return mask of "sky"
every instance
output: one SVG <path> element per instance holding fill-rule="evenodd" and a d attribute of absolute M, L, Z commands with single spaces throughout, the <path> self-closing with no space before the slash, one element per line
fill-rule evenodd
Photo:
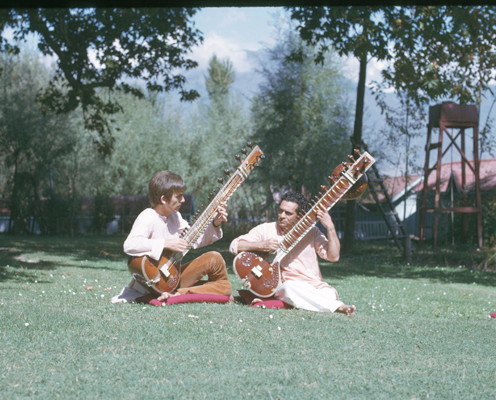
<path fill-rule="evenodd" d="M 245 73 L 256 70 L 257 66 L 253 64 L 253 59 L 247 56 L 247 52 L 260 50 L 269 45 L 274 44 L 275 26 L 285 11 L 282 7 L 212 7 L 201 9 L 194 17 L 195 26 L 204 34 L 204 42 L 193 51 L 192 58 L 199 62 L 199 69 L 206 71 L 210 57 L 215 54 L 222 59 L 229 57 L 237 73 Z M 344 66 L 342 71 L 347 78 L 356 83 L 358 78 L 358 62 L 353 58 L 343 59 Z M 371 59 L 367 67 L 367 82 L 374 80 L 379 80 L 381 70 L 386 66 Z M 484 103 L 481 112 L 481 125 L 485 122 L 484 108 Z"/>
<path fill-rule="evenodd" d="M 274 43 L 275 27 L 285 11 L 282 7 L 207 7 L 200 10 L 194 17 L 195 26 L 204 34 L 204 42 L 193 51 L 193 58 L 200 63 L 198 68 L 206 70 L 208 66 L 208 61 L 213 54 L 222 59 L 228 57 L 231 61 L 236 72 L 243 73 L 253 71 L 256 67 L 247 56 L 247 52 L 260 50 Z M 355 82 L 358 78 L 358 62 L 353 58 L 343 60 L 345 64 L 343 71 L 346 77 Z M 378 79 L 381 65 L 372 60 L 368 66 L 367 81 Z"/>
<path fill-rule="evenodd" d="M 248 72 L 254 69 L 247 56 L 247 51 L 256 51 L 261 49 L 267 44 L 273 43 L 272 36 L 273 27 L 269 26 L 273 23 L 275 15 L 281 8 L 269 7 L 225 7 L 221 8 L 203 8 L 194 17 L 195 25 L 204 35 L 204 43 L 193 52 L 193 58 L 199 62 L 202 69 L 206 69 L 210 58 L 214 53 L 221 59 L 228 57 L 232 61 L 234 69 L 238 72 Z"/>

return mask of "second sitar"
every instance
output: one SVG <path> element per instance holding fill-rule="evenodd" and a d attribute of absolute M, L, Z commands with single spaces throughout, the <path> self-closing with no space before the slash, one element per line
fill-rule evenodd
<path fill-rule="evenodd" d="M 317 211 L 320 209 L 328 211 L 341 199 L 354 198 L 361 194 L 367 185 L 364 173 L 375 163 L 374 158 L 366 152 L 361 154 L 356 149 L 354 156 L 349 156 L 351 162 L 345 162 L 336 167 L 331 178 L 331 188 L 322 188 L 326 191 L 317 199 L 306 213 L 300 215 L 298 220 L 295 224 L 282 238 L 276 251 L 268 255 L 254 252 L 242 252 L 236 256 L 233 262 L 233 268 L 235 273 L 241 280 L 243 286 L 259 297 L 266 298 L 272 296 L 281 282 L 281 273 L 280 264 L 283 259 L 317 223 Z"/>

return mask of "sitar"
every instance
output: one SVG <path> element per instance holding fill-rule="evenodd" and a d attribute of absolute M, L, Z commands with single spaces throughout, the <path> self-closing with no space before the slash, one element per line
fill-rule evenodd
<path fill-rule="evenodd" d="M 329 189 L 322 185 L 322 191 L 306 213 L 301 212 L 297 221 L 293 226 L 282 238 L 276 251 L 266 256 L 267 253 L 243 252 L 237 255 L 233 261 L 234 272 L 241 281 L 243 286 L 259 297 L 266 298 L 272 296 L 281 282 L 281 271 L 280 264 L 283 259 L 305 236 L 317 223 L 317 213 L 318 209 L 329 211 L 338 201 L 352 199 L 361 195 L 367 186 L 366 171 L 374 164 L 375 160 L 371 155 L 366 152 L 362 154 L 356 149 L 353 156 L 348 156 L 350 161 L 342 163 L 333 171 L 333 175 L 329 177 L 331 185 Z"/>
<path fill-rule="evenodd" d="M 227 201 L 246 178 L 253 169 L 259 165 L 259 161 L 265 157 L 259 146 L 255 146 L 243 161 L 239 155 L 235 157 L 240 161 L 240 165 L 229 177 L 227 181 L 213 198 L 208 205 L 194 221 L 192 225 L 181 232 L 180 237 L 184 239 L 187 243 L 187 249 L 182 252 L 175 252 L 164 249 L 159 260 L 155 260 L 147 256 L 137 257 L 130 257 L 128 264 L 129 271 L 133 274 L 137 274 L 137 279 L 143 284 L 158 294 L 174 291 L 179 286 L 182 259 L 199 239 L 216 216 L 218 206 Z M 243 148 L 242 152 L 247 153 Z"/>

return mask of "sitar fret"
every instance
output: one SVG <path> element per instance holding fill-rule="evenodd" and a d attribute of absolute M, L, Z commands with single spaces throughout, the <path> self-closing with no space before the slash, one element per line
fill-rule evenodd
<path fill-rule="evenodd" d="M 181 254 L 185 255 L 189 250 L 189 249 L 205 231 L 214 218 L 217 208 L 222 202 L 226 202 L 240 185 L 248 176 L 252 169 L 258 165 L 258 161 L 264 158 L 263 153 L 257 145 L 230 177 L 228 181 L 217 194 L 188 230 L 183 233 L 182 238 L 188 242 L 188 248 Z"/>

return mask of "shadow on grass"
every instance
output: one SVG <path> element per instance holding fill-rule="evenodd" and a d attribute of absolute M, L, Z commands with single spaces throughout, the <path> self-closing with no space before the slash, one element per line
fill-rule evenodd
<path fill-rule="evenodd" d="M 83 261 L 89 261 L 88 265 L 77 265 L 78 268 L 102 268 L 97 263 L 104 261 L 121 261 L 125 265 L 127 258 L 122 249 L 123 237 L 117 236 L 87 236 L 69 237 L 47 236 L 18 236 L 0 235 L 0 281 L 11 279 L 25 280 L 37 279 L 36 270 L 54 270 L 61 266 L 75 266 L 74 264 Z"/>
<path fill-rule="evenodd" d="M 481 255 L 474 247 L 466 246 L 447 247 L 434 249 L 431 245 L 419 246 L 413 254 L 411 262 L 407 263 L 397 247 L 387 243 L 375 242 L 358 242 L 352 254 L 342 255 L 338 263 L 321 262 L 321 269 L 323 276 L 330 279 L 340 279 L 355 275 L 372 276 L 380 278 L 421 279 L 449 283 L 463 283 L 470 284 L 474 283 L 487 286 L 496 286 L 496 273 L 478 270 L 474 268 L 481 262 Z"/>
<path fill-rule="evenodd" d="M 417 248 L 410 264 L 405 262 L 399 250 L 392 244 L 376 241 L 374 242 L 357 242 L 352 254 L 343 254 L 338 263 L 321 262 L 321 269 L 323 277 L 330 280 L 341 279 L 355 275 L 385 278 L 423 279 L 442 282 L 473 283 L 489 286 L 496 286 L 496 273 L 479 271 L 472 268 L 480 262 L 480 255 L 473 248 L 461 246 L 435 249 L 427 245 Z M 0 235 L 0 281 L 11 279 L 36 279 L 35 270 L 53 270 L 62 266 L 73 266 L 79 268 L 102 268 L 101 263 L 106 261 L 117 262 L 115 268 L 124 271 L 127 258 L 121 249 L 125 237 L 118 235 L 65 237 L 35 236 L 16 236 Z M 228 250 L 230 242 L 224 239 L 202 249 L 192 250 L 185 256 L 184 263 L 207 251 L 215 250 L 221 253 L 225 260 L 229 271 L 232 271 L 232 262 L 234 257 Z M 106 263 L 105 268 L 114 268 L 111 263 Z M 82 265 L 76 263 L 87 260 L 89 263 Z"/>

